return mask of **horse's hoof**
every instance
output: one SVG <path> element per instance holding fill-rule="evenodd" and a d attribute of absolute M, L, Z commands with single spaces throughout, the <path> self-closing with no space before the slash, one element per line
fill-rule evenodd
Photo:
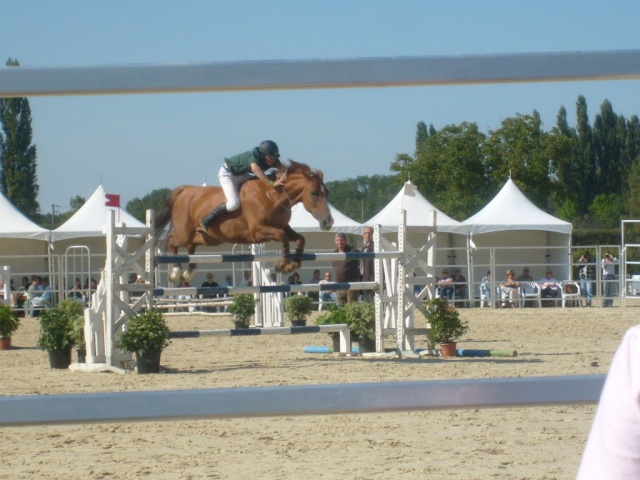
<path fill-rule="evenodd" d="M 180 281 L 182 275 L 181 270 L 182 269 L 175 267 L 177 268 L 173 268 L 169 274 L 169 279 L 173 282 L 175 283 Z"/>

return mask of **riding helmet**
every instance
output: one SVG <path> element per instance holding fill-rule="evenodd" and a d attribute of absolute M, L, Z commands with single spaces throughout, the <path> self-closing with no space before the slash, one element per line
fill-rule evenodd
<path fill-rule="evenodd" d="M 270 140 L 265 140 L 259 145 L 258 149 L 260 153 L 272 156 L 277 158 L 280 156 L 277 144 Z"/>

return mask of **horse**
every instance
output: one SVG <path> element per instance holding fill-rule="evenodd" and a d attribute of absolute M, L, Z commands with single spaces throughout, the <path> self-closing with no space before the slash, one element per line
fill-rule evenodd
<path fill-rule="evenodd" d="M 291 208 L 300 202 L 317 219 L 322 230 L 329 230 L 334 223 L 327 201 L 329 192 L 324 183 L 322 171 L 312 169 L 307 165 L 290 160 L 286 172 L 277 174 L 284 179 L 284 184 L 276 190 L 258 179 L 247 180 L 240 188 L 240 206 L 237 210 L 220 215 L 206 233 L 202 230 L 198 222 L 213 208 L 226 200 L 221 187 L 183 185 L 173 190 L 166 202 L 155 217 L 156 243 L 161 242 L 160 250 L 166 250 L 167 239 L 171 255 L 177 255 L 179 247 L 187 248 L 189 255 L 193 255 L 197 246 L 204 245 L 216 246 L 225 243 L 254 244 L 277 240 L 282 244 L 283 256 L 276 264 L 277 271 L 290 272 L 300 267 L 305 244 L 305 238 L 290 227 Z M 190 262 L 188 271 L 181 271 L 180 264 L 175 264 L 170 275 L 172 281 L 189 281 L 195 273 L 197 265 Z M 289 243 L 296 241 L 295 256 L 291 256 Z"/>

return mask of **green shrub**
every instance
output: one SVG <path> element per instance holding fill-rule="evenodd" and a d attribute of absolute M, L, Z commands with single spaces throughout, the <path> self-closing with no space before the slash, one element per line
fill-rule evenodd
<path fill-rule="evenodd" d="M 329 310 L 319 316 L 316 320 L 316 325 L 339 324 L 347 324 L 355 337 L 362 337 L 369 340 L 375 340 L 375 306 L 370 303 L 355 303 L 344 305 L 329 305 Z"/>
<path fill-rule="evenodd" d="M 58 307 L 41 310 L 39 317 L 40 327 L 40 333 L 37 344 L 39 348 L 45 351 L 63 351 L 76 345 L 76 336 L 74 326 L 73 317 L 66 311 Z"/>
<path fill-rule="evenodd" d="M 18 317 L 11 311 L 11 307 L 8 305 L 0 302 L 0 337 L 9 338 L 17 329 L 19 325 L 20 321 Z"/>
<path fill-rule="evenodd" d="M 84 325 L 84 307 L 82 303 L 76 300 L 70 299 L 65 299 L 58 304 L 58 308 L 72 320 L 75 338 L 75 344 L 80 348 L 85 348 Z"/>
<path fill-rule="evenodd" d="M 438 343 L 452 343 L 467 332 L 469 328 L 467 322 L 461 320 L 458 311 L 444 299 L 435 298 L 424 303 L 423 305 L 425 309 L 423 312 L 431 328 L 430 332 L 428 336 L 431 344 Z"/>
<path fill-rule="evenodd" d="M 309 297 L 305 295 L 292 295 L 286 299 L 286 312 L 291 322 L 305 322 L 308 316 L 313 310 L 313 300 Z"/>
<path fill-rule="evenodd" d="M 238 294 L 233 296 L 232 304 L 229 307 L 229 312 L 235 316 L 236 322 L 237 324 L 241 324 L 245 327 L 249 327 L 251 315 L 252 317 L 255 312 L 255 300 L 252 294 Z"/>
<path fill-rule="evenodd" d="M 143 355 L 149 352 L 153 352 L 160 351 L 170 344 L 169 336 L 170 330 L 165 321 L 163 314 L 160 310 L 152 309 L 130 319 L 127 323 L 126 330 L 120 334 L 119 343 L 120 347 L 124 350 L 131 353 L 138 353 Z"/>

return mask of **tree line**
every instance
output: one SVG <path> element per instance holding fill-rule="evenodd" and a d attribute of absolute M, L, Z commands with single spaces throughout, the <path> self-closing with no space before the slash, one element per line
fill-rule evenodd
<path fill-rule="evenodd" d="M 555 126 L 545 132 L 538 111 L 505 119 L 497 129 L 482 133 L 476 123 L 465 122 L 449 125 L 438 130 L 422 121 L 417 124 L 414 153 L 398 153 L 389 166 L 391 175 L 360 176 L 354 179 L 328 182 L 331 203 L 344 214 L 357 221 L 364 222 L 379 212 L 399 191 L 405 181 L 410 180 L 434 206 L 453 218 L 461 221 L 480 211 L 496 194 L 510 177 L 532 202 L 550 214 L 572 223 L 576 230 L 618 228 L 623 218 L 640 218 L 640 120 L 636 114 L 628 118 L 615 113 L 609 100 L 603 101 L 591 124 L 586 99 L 579 95 L 576 104 L 576 126 L 569 126 L 565 107 L 559 109 Z M 70 211 L 59 214 L 41 212 L 37 199 L 39 188 L 37 180 L 37 148 L 32 142 L 31 113 L 27 98 L 2 98 L 0 102 L 0 188 L 5 197 L 30 219 L 46 228 L 57 228 L 84 204 L 85 198 L 78 196 L 71 199 Z M 126 209 L 143 222 L 147 208 L 159 209 L 169 195 L 170 188 L 163 188 L 127 202 Z M 6 66 L 17 67 L 19 61 L 9 58 Z"/>

